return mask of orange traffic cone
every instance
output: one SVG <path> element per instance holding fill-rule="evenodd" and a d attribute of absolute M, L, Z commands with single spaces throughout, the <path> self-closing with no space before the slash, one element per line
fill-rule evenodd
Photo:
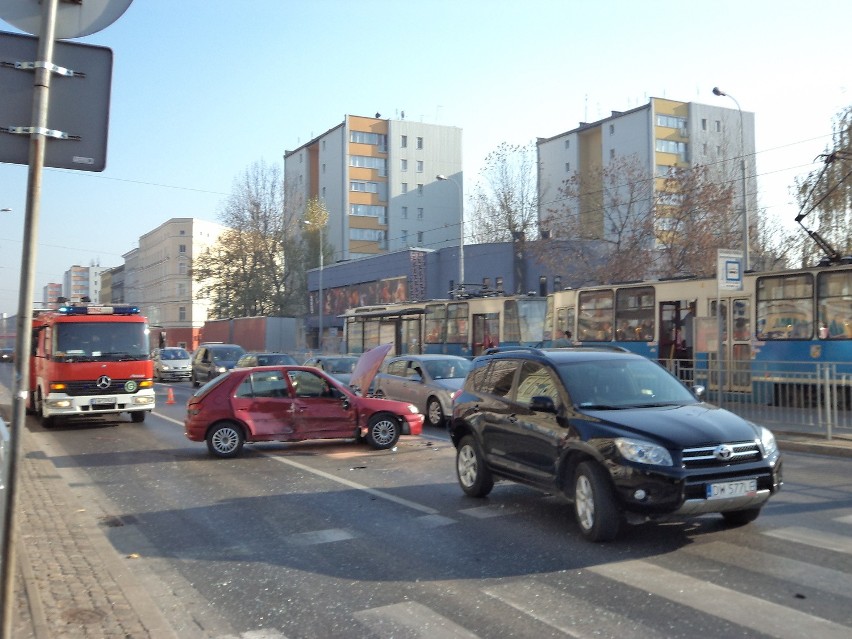
<path fill-rule="evenodd" d="M 168 389 L 167 398 L 166 404 L 174 404 L 176 403 L 173 390 L 170 386 Z"/>

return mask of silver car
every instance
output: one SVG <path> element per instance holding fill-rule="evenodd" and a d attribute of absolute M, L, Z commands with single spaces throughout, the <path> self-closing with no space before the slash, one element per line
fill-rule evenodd
<path fill-rule="evenodd" d="M 152 356 L 155 381 L 165 381 L 172 380 L 183 381 L 191 379 L 191 357 L 186 349 L 178 347 L 165 347 L 167 348 L 156 349 L 152 352 Z"/>
<path fill-rule="evenodd" d="M 465 378 L 471 367 L 471 361 L 462 357 L 447 355 L 408 355 L 390 359 L 386 364 L 383 372 L 375 377 L 375 395 L 381 397 L 409 402 L 417 406 L 419 410 L 425 414 L 427 423 L 436 427 L 444 427 L 447 416 L 452 413 L 452 394 L 462 387 Z"/>

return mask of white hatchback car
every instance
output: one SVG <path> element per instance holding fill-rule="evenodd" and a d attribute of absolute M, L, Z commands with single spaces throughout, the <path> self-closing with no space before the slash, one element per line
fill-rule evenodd
<path fill-rule="evenodd" d="M 186 349 L 178 347 L 165 347 L 167 348 L 155 349 L 152 353 L 152 358 L 154 366 L 154 377 L 155 381 L 187 381 L 191 379 L 191 374 L 192 368 L 191 361 L 191 357 Z"/>

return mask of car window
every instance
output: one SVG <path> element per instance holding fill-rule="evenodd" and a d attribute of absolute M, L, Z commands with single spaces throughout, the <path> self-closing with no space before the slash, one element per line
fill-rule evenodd
<path fill-rule="evenodd" d="M 405 377 L 408 364 L 408 360 L 397 360 L 391 362 L 388 366 L 387 370 L 387 374 L 401 377 Z"/>
<path fill-rule="evenodd" d="M 274 398 L 283 398 L 289 396 L 289 390 L 282 372 L 278 371 L 261 371 L 250 375 L 253 397 Z"/>
<path fill-rule="evenodd" d="M 549 368 L 536 362 L 528 361 L 523 364 L 519 375 L 515 401 L 525 406 L 529 406 L 533 397 L 544 396 L 551 398 L 556 406 L 560 405 L 560 401 L 557 381 Z"/>
<path fill-rule="evenodd" d="M 332 359 L 326 360 L 325 370 L 331 373 L 338 374 L 344 374 L 353 372 L 357 359 L 347 358 L 334 358 Z"/>
<path fill-rule="evenodd" d="M 518 367 L 518 361 L 510 359 L 498 359 L 491 362 L 488 372 L 483 382 L 482 390 L 487 393 L 505 397 L 510 395 L 512 388 L 512 382 L 516 371 Z"/>
<path fill-rule="evenodd" d="M 287 372 L 290 380 L 290 383 L 294 390 L 296 397 L 304 398 L 311 397 L 329 397 L 334 395 L 325 379 L 309 371 L 298 370 L 294 371 L 292 370 Z"/>

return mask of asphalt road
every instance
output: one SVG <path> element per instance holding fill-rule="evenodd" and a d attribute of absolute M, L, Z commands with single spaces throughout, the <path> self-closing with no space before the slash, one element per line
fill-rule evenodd
<path fill-rule="evenodd" d="M 244 456 L 228 461 L 209 457 L 204 444 L 186 441 L 182 429 L 183 407 L 192 387 L 179 384 L 158 385 L 158 409 L 143 425 L 126 420 L 44 429 L 32 418 L 27 425 L 45 444 L 60 476 L 98 512 L 109 541 L 120 555 L 136 557 L 137 574 L 180 636 L 347 637 L 723 637 L 852 637 L 852 459 L 785 453 L 785 490 L 773 499 L 756 522 L 740 529 L 725 529 L 719 516 L 706 516 L 686 522 L 629 527 L 613 544 L 594 545 L 582 540 L 565 500 L 508 483 L 499 483 L 486 500 L 464 497 L 454 477 L 454 450 L 443 432 L 427 428 L 424 437 L 404 437 L 394 451 L 375 451 L 352 442 L 247 445 Z M 165 404 L 167 387 L 174 388 L 175 404 Z"/>

